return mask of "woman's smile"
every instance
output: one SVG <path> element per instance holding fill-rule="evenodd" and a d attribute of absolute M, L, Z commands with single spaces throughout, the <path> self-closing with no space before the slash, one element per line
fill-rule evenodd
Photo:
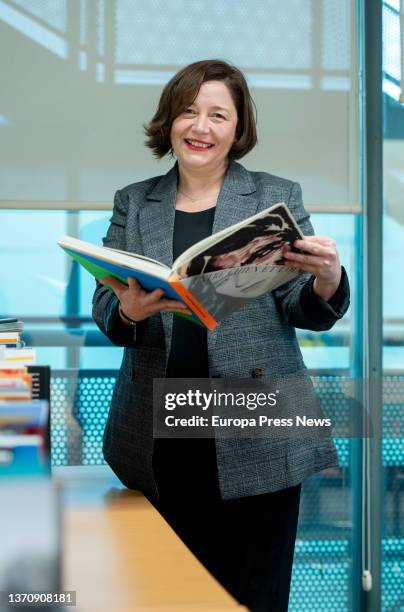
<path fill-rule="evenodd" d="M 190 150 L 197 151 L 206 151 L 213 147 L 214 145 L 210 143 L 200 141 L 193 139 L 185 139 L 185 142 L 187 146 Z"/>

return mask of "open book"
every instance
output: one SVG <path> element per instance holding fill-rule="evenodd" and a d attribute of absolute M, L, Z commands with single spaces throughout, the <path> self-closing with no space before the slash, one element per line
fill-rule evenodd
<path fill-rule="evenodd" d="M 163 288 L 165 296 L 185 303 L 193 313 L 191 318 L 211 330 L 215 328 L 218 321 L 251 300 L 282 285 L 297 276 L 301 271 L 284 265 L 285 261 L 282 257 L 282 248 L 303 236 L 289 209 L 283 202 L 208 237 L 186 250 L 174 262 L 171 268 L 155 260 L 140 255 L 105 247 L 98 246 L 67 236 L 61 237 L 58 243 L 69 255 L 91 273 L 97 280 L 110 275 L 126 283 L 129 276 L 135 278 L 146 291 Z"/>

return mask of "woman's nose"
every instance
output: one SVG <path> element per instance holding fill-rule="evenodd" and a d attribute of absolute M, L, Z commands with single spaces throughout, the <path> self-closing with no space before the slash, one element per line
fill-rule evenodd
<path fill-rule="evenodd" d="M 195 117 L 194 125 L 193 123 L 193 128 L 195 132 L 206 133 L 209 131 L 208 121 L 208 117 L 201 114 L 200 114 Z"/>

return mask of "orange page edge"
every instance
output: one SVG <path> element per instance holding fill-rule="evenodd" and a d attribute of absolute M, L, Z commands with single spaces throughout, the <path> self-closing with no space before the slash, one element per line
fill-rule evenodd
<path fill-rule="evenodd" d="M 202 322 L 206 326 L 209 331 L 211 331 L 215 329 L 217 325 L 217 321 L 212 317 L 186 288 L 181 283 L 176 275 L 172 275 L 168 281 L 175 290 L 191 310 Z"/>

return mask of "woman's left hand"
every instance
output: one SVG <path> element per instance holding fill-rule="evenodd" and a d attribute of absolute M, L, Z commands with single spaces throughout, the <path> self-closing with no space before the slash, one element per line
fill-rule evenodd
<path fill-rule="evenodd" d="M 314 292 L 322 298 L 327 301 L 333 296 L 339 285 L 341 278 L 341 266 L 335 241 L 327 236 L 305 236 L 304 239 L 295 240 L 293 246 L 304 252 L 300 253 L 293 252 L 288 246 L 283 249 L 283 257 L 291 263 L 291 267 L 295 267 L 310 273 L 315 276 L 313 287 Z"/>

